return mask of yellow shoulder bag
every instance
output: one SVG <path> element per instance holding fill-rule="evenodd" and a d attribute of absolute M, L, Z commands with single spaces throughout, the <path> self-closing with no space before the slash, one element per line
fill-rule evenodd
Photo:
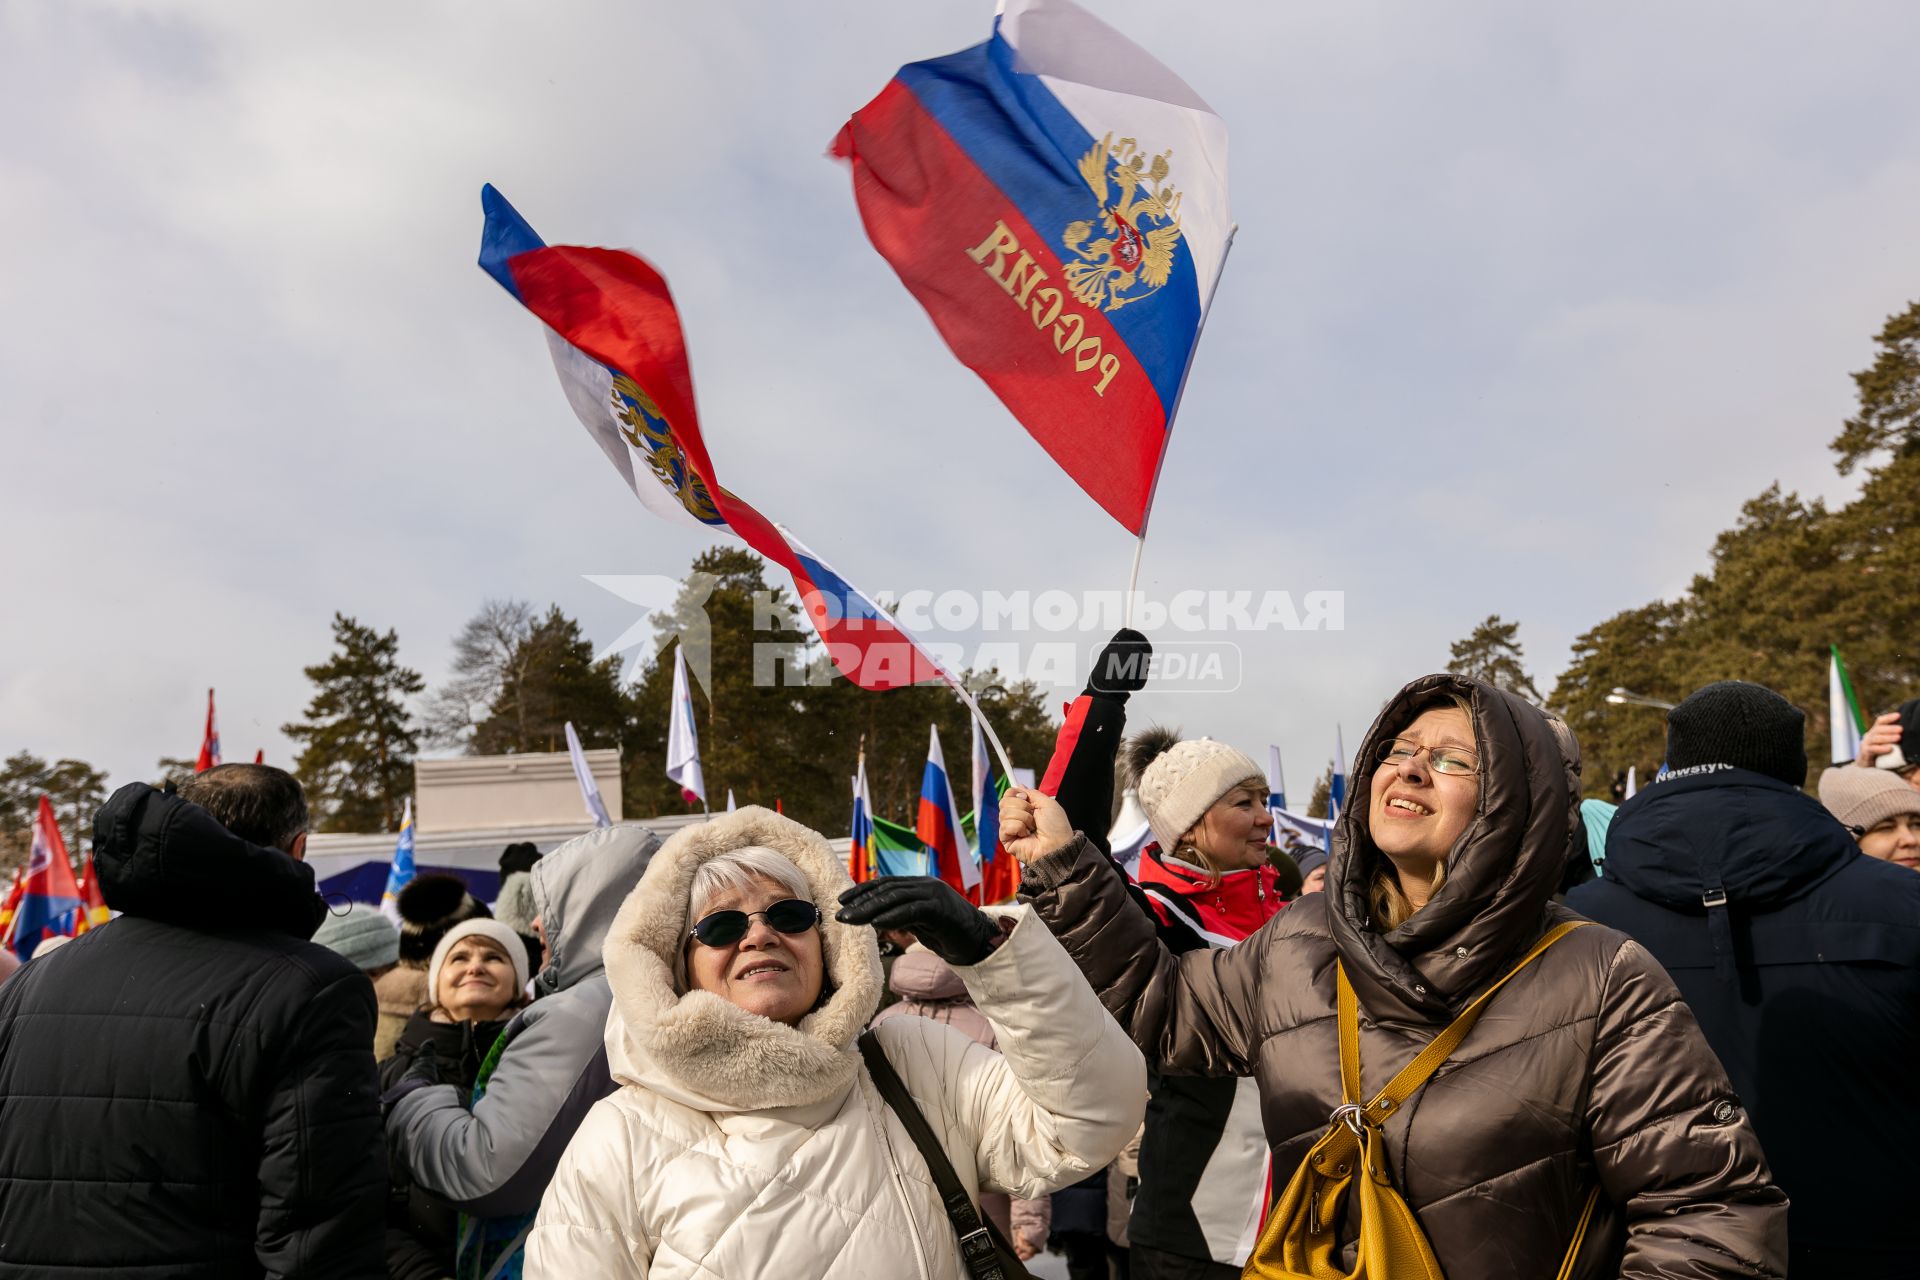
<path fill-rule="evenodd" d="M 1562 923 L 1544 935 L 1505 977 L 1481 994 L 1369 1102 L 1361 1103 L 1358 1004 L 1343 969 L 1337 968 L 1337 1005 L 1343 1104 L 1335 1110 L 1328 1130 L 1304 1158 L 1269 1217 L 1243 1275 L 1243 1280 L 1445 1280 L 1441 1269 L 1412 1210 L 1392 1184 L 1381 1125 L 1428 1081 L 1464 1040 L 1493 996 L 1510 980 L 1584 921 Z M 1349 1191 L 1357 1193 L 1360 1225 L 1356 1265 L 1350 1273 L 1339 1268 L 1336 1232 Z M 1589 1196 L 1556 1280 L 1569 1280 L 1597 1204 L 1598 1186 Z"/>

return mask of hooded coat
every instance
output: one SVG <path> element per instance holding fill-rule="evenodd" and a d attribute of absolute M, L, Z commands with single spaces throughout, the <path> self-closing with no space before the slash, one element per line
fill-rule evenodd
<path fill-rule="evenodd" d="M 1579 825 L 1577 752 L 1565 727 L 1518 698 L 1472 679 L 1440 675 L 1415 680 L 1390 701 L 1360 747 L 1352 775 L 1359 800 L 1342 810 L 1325 892 L 1302 898 L 1236 948 L 1172 954 L 1156 941 L 1109 860 L 1097 856 L 1085 838 L 1028 865 L 1025 888 L 1108 1007 L 1164 1073 L 1255 1076 L 1277 1185 L 1286 1183 L 1341 1103 L 1334 964 L 1343 966 L 1358 997 L 1363 1096 L 1370 1097 L 1554 924 L 1573 915 L 1551 903 Z M 1786 1200 L 1772 1184 L 1752 1126 L 1678 991 L 1645 950 L 1616 931 L 1592 925 L 1574 930 L 1501 990 L 1451 1060 L 1382 1127 L 1395 1185 L 1413 1209 L 1445 1273 L 1454 1278 L 1555 1276 L 1595 1181 L 1603 1201 L 1574 1276 L 1745 1277 L 1784 1275 Z M 1370 926 L 1369 882 L 1383 858 L 1370 839 L 1366 798 L 1378 744 L 1451 692 L 1469 699 L 1480 764 L 1478 810 L 1448 856 L 1446 879 L 1423 910 L 1384 934 Z M 1353 1265 L 1356 1209 L 1341 1228 L 1346 1266 Z"/>
<path fill-rule="evenodd" d="M 1780 1187 L 1791 1197 L 1793 1276 L 1920 1277 L 1920 1248 L 1908 1220 L 1913 1136 L 1920 1133 L 1920 1092 L 1912 1084 L 1920 1041 L 1920 874 L 1864 856 L 1851 836 L 1818 802 L 1784 781 L 1725 766 L 1667 774 L 1622 806 L 1609 831 L 1603 879 L 1573 891 L 1569 905 L 1637 939 L 1671 973 L 1749 1110 Z M 1717 953 L 1706 899 L 1711 878 L 1725 891 L 1726 961 Z"/>
<path fill-rule="evenodd" d="M 529 1245 L 527 1276 L 550 1280 L 691 1277 L 720 1280 L 765 1276 L 963 1280 L 959 1246 L 924 1161 L 867 1074 L 855 1043 L 879 1001 L 880 966 L 874 933 L 825 916 L 821 924 L 827 995 L 794 1027 L 748 1013 L 709 991 L 676 991 L 693 878 L 701 864 L 730 849 L 764 845 L 790 858 L 806 877 L 813 900 L 831 908 L 849 882 L 842 860 L 818 834 L 762 808 L 749 807 L 674 834 L 621 912 L 605 949 L 615 1005 L 605 1035 L 619 1090 L 595 1106 L 556 1172 Z M 1144 1064 L 1046 930 L 1014 908 L 1015 925 L 985 961 L 956 969 L 998 1036 L 999 1054 L 940 1022 L 908 1017 L 890 1019 L 873 1034 L 921 1108 L 965 1188 L 1036 1197 L 1102 1167 L 1129 1139 L 1145 1102 Z"/>
<path fill-rule="evenodd" d="M 117 790 L 95 818 L 95 858 L 106 902 L 125 914 L 24 968 L 0 989 L 0 1276 L 381 1277 L 385 1194 L 373 1057 L 375 1013 L 371 983 L 350 961 L 308 940 L 325 914 L 311 867 L 235 836 L 200 807 L 137 782 Z"/>
<path fill-rule="evenodd" d="M 389 1150 L 420 1186 L 446 1198 L 474 1217 L 498 1220 L 529 1216 L 536 1210 L 561 1155 L 589 1108 L 614 1088 L 602 1042 L 611 999 L 600 950 L 622 901 L 640 880 L 659 845 L 658 837 L 634 825 L 618 825 L 578 836 L 539 860 L 531 871 L 539 916 L 548 941 L 549 961 L 533 981 L 538 998 L 509 1023 L 496 1047 L 497 1061 L 478 1102 L 450 1084 L 414 1090 L 394 1103 L 386 1124 Z"/>
<path fill-rule="evenodd" d="M 1263 1216 L 1269 1157 L 1259 1112 L 1258 1092 L 1251 1080 L 1153 1074 L 1137 1166 L 1137 1185 L 1125 1236 L 1138 1264 L 1166 1269 L 1184 1264 L 1195 1274 L 1237 1274 L 1251 1252 Z M 1136 881 L 1131 897 L 1155 923 L 1158 940 L 1173 953 L 1238 945 L 1285 906 L 1274 868 L 1270 864 L 1214 876 L 1149 844 L 1130 869 Z M 1077 829 L 1087 830 L 1102 854 L 1115 774 L 1125 726 L 1124 702 L 1085 693 L 1069 709 L 1041 788 L 1056 797 Z"/>

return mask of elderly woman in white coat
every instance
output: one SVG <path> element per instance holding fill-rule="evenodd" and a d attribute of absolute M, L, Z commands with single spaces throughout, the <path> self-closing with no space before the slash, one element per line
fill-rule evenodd
<path fill-rule="evenodd" d="M 613 1004 L 607 1032 L 608 1057 L 619 1088 L 594 1106 L 562 1158 L 529 1241 L 527 1276 L 544 1280 L 626 1277 L 908 1277 L 965 1280 L 958 1239 L 918 1148 L 876 1089 L 855 1043 L 878 1005 L 882 973 L 872 927 L 908 928 L 951 962 L 998 1035 L 1000 1053 L 930 1019 L 891 1019 L 872 1033 L 928 1122 L 965 1189 L 1036 1198 L 1107 1165 L 1138 1127 L 1145 1100 L 1145 1064 L 1042 923 L 1018 907 L 986 915 L 936 880 L 882 880 L 852 889 L 841 859 L 821 836 L 791 820 L 754 806 L 676 833 L 623 906 L 605 946 Z"/>

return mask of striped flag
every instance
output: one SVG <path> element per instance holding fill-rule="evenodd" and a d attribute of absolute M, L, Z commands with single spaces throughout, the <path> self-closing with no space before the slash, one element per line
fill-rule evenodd
<path fill-rule="evenodd" d="M 15 868 L 10 888 L 4 899 L 0 899 L 0 940 L 6 937 L 24 891 L 25 868 Z"/>
<path fill-rule="evenodd" d="M 1869 723 L 1860 708 L 1843 661 L 1836 646 L 1830 646 L 1829 690 L 1830 706 L 1830 735 L 1832 763 L 1837 765 L 1850 763 L 1859 757 L 1862 737 Z"/>
<path fill-rule="evenodd" d="M 982 884 L 981 900 L 984 905 L 1005 902 L 1016 897 L 1022 875 L 1018 863 L 1000 844 L 998 836 L 1000 796 L 1007 782 L 995 769 L 980 723 L 972 722 L 972 783 L 976 802 L 973 817 L 976 859 L 979 864 Z"/>
<path fill-rule="evenodd" d="M 107 923 L 111 918 L 111 911 L 105 901 L 99 882 L 93 852 L 88 851 L 79 882 L 81 909 L 76 922 L 75 937 L 93 927 Z"/>
<path fill-rule="evenodd" d="M 905 66 L 875 99 L 851 118 L 831 147 L 850 167 L 858 208 L 870 240 L 922 306 L 957 358 L 982 378 L 1024 427 L 1090 496 L 1133 534 L 1143 533 L 1166 443 L 1233 232 L 1227 187 L 1227 131 L 1218 114 L 1154 56 L 1069 0 L 1004 0 L 988 40 L 957 53 Z M 1187 23 L 1180 11 L 1167 6 L 1162 22 Z"/>
<path fill-rule="evenodd" d="M 863 746 L 857 756 L 857 772 L 853 782 L 853 808 L 848 873 L 855 883 L 863 883 L 880 875 L 875 839 L 874 818 L 865 765 Z"/>
<path fill-rule="evenodd" d="M 64 842 L 48 798 L 41 795 L 32 832 L 31 851 L 5 944 L 23 961 L 29 959 L 38 943 L 48 936 L 74 935 L 82 901 Z"/>
<path fill-rule="evenodd" d="M 685 337 L 667 281 L 654 267 L 633 253 L 581 246 L 548 246 L 498 191 L 489 184 L 481 192 L 485 217 L 479 266 L 546 326 L 556 371 L 576 416 L 643 506 L 666 519 L 735 536 L 792 575 L 795 591 L 837 671 L 866 690 L 885 690 L 938 679 L 957 684 L 952 674 L 860 591 L 800 542 L 719 481 L 699 422 Z"/>
<path fill-rule="evenodd" d="M 380 905 L 381 911 L 397 924 L 399 920 L 398 896 L 415 875 L 414 825 L 411 810 L 411 795 L 405 801 L 401 826 Z"/>
<path fill-rule="evenodd" d="M 935 875 L 973 899 L 980 882 L 980 871 L 961 835 L 960 815 L 955 803 L 936 726 L 930 728 L 930 746 L 919 798 L 915 830 L 928 856 L 928 874 Z"/>

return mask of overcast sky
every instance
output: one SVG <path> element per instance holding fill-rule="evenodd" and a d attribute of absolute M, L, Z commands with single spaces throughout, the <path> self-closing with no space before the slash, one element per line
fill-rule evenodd
<path fill-rule="evenodd" d="M 569 415 L 535 323 L 475 267 L 481 183 L 494 181 L 551 242 L 635 247 L 672 280 L 687 324 L 707 438 L 724 481 L 872 590 L 1119 589 L 1132 539 L 1073 486 L 944 345 L 861 231 L 845 172 L 822 156 L 836 129 L 904 64 L 984 39 L 991 0 L 655 3 L 148 5 L 0 0 L 0 393 L 8 487 L 0 506 L 0 750 L 89 759 L 122 783 L 197 749 L 206 687 L 217 686 L 227 758 L 292 762 L 278 726 L 301 712 L 336 609 L 400 634 L 404 660 L 438 682 L 460 623 L 489 595 L 559 603 L 608 643 L 635 613 L 583 574 L 681 574 L 704 540 L 647 516 Z M 1092 8 L 1180 72 L 1229 122 L 1237 238 L 1171 442 L 1145 555 L 1143 588 L 1343 590 L 1345 631 L 1242 636 L 1248 678 L 1232 696 L 1143 696 L 1137 715 L 1287 756 L 1290 790 L 1303 794 L 1343 726 L 1350 746 L 1399 683 L 1445 664 L 1448 644 L 1491 612 L 1520 621 L 1530 667 L 1549 689 L 1575 635 L 1617 611 L 1681 591 L 1744 500 L 1771 483 L 1843 499 L 1828 453 L 1879 324 L 1920 292 L 1920 118 L 1911 99 L 1920 7 L 1905 3 L 1615 5 L 1091 2 Z"/>

